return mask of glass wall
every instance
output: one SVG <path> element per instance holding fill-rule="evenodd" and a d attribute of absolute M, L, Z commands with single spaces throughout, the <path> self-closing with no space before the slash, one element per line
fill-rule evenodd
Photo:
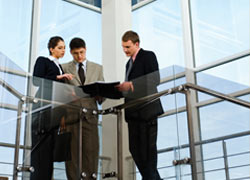
<path fill-rule="evenodd" d="M 156 53 L 161 70 L 168 66 L 177 65 L 184 66 L 191 63 L 187 60 L 192 60 L 196 63 L 191 71 L 194 75 L 195 83 L 201 86 L 223 93 L 228 94 L 232 93 L 238 96 L 239 98 L 249 102 L 250 70 L 250 59 L 249 54 L 243 58 L 232 58 L 240 53 L 249 51 L 250 46 L 249 25 L 249 1 L 245 0 L 233 1 L 235 0 L 209 1 L 190 0 L 190 11 L 192 26 L 192 42 L 188 43 L 193 45 L 194 59 L 187 57 L 184 58 L 184 49 L 189 48 L 188 45 L 183 43 L 183 31 L 182 22 L 186 17 L 182 18 L 181 7 L 186 5 L 182 1 L 170 0 L 157 0 L 135 10 L 132 15 L 133 25 L 133 29 L 141 36 L 141 47 L 147 49 L 152 50 Z M 190 156 L 188 149 L 179 150 L 179 147 L 189 143 L 187 127 L 187 123 L 185 107 L 185 98 L 178 94 L 161 98 L 165 112 L 165 116 L 159 119 L 158 143 L 159 157 L 158 167 L 162 178 L 171 179 L 190 179 L 190 166 L 173 167 L 172 163 L 172 159 L 182 159 Z M 201 93 L 197 93 L 197 101 L 194 105 L 197 109 L 198 124 L 196 124 L 196 136 L 201 138 L 196 141 L 203 141 L 210 140 L 214 138 L 221 138 L 240 133 L 249 132 L 249 109 L 227 102 L 216 101 L 214 97 Z M 200 170 L 206 173 L 200 172 L 206 179 L 226 179 L 224 154 L 223 149 L 223 142 L 228 152 L 229 170 L 229 174 L 230 178 L 237 178 L 248 179 L 250 174 L 249 167 L 249 146 L 249 136 L 242 136 L 236 138 L 204 144 L 200 149 L 200 154 L 203 161 Z M 178 80 L 174 78 L 166 83 L 160 84 L 159 91 L 185 83 L 186 78 L 191 79 L 185 75 Z M 231 145 L 238 140 L 237 144 L 239 149 Z M 219 64 L 207 69 L 210 64 L 209 63 Z M 195 72 L 201 67 L 207 70 Z M 219 63 L 223 57 L 224 63 Z M 237 153 L 242 154 L 237 157 Z M 171 147 L 175 149 L 170 151 Z"/>
<path fill-rule="evenodd" d="M 27 94 L 28 80 L 27 82 L 28 69 L 30 62 L 29 58 L 31 41 L 30 43 L 32 19 L 32 11 L 35 11 L 39 9 L 32 9 L 33 0 L 23 0 L 17 1 L 12 0 L 8 1 L 0 1 L 0 37 L 1 41 L 0 46 L 0 78 L 1 82 L 0 91 L 0 171 L 0 177 L 8 177 L 12 179 L 13 173 L 14 151 L 14 147 L 16 135 L 16 125 L 18 98 L 2 86 L 2 80 L 10 85 L 22 95 Z M 80 37 L 85 40 L 87 47 L 87 58 L 91 61 L 101 64 L 102 62 L 101 35 L 101 14 L 93 11 L 68 2 L 60 0 L 51 1 L 47 0 L 41 0 L 41 10 L 39 19 L 40 25 L 40 34 L 38 39 L 39 43 L 39 56 L 48 56 L 49 54 L 47 47 L 48 40 L 52 36 L 58 35 L 64 38 L 66 45 L 66 52 L 65 57 L 61 59 L 61 63 L 67 62 L 72 60 L 69 50 L 69 42 L 74 37 Z M 63 173 L 65 168 L 64 164 L 56 163 L 54 175 L 57 178 L 65 179 L 65 174 Z M 25 137 L 25 126 L 29 127 L 23 120 L 21 126 L 21 145 L 23 145 L 25 141 L 30 141 L 29 137 Z M 24 155 L 22 150 L 20 150 L 19 163 L 22 163 Z M 20 180 L 22 175 L 20 174 Z"/>
<path fill-rule="evenodd" d="M 249 41 L 250 37 L 249 28 L 250 17 L 249 10 L 250 7 L 249 0 L 219 0 L 221 1 L 213 0 L 205 1 L 195 0 L 191 0 L 191 12 L 192 16 L 194 43 L 195 51 L 196 67 L 210 62 L 216 61 L 218 59 L 229 56 L 242 51 L 249 49 L 250 46 Z"/>
<path fill-rule="evenodd" d="M 195 0 L 190 0 L 190 8 L 192 27 L 192 41 L 193 45 L 194 59 L 183 55 L 188 45 L 183 43 L 183 26 L 182 7 L 183 0 L 156 0 L 132 12 L 132 28 L 140 35 L 142 48 L 154 51 L 157 57 L 161 71 L 161 79 L 169 78 L 158 87 L 159 91 L 178 86 L 186 82 L 185 69 L 178 66 L 184 67 L 192 60 L 195 64 L 192 70 L 197 84 L 204 87 L 227 94 L 233 94 L 249 103 L 250 69 L 250 59 L 249 55 L 250 41 L 250 25 L 249 0 L 211 0 L 207 1 Z M 239 134 L 249 132 L 249 109 L 227 102 L 221 101 L 203 93 L 199 93 L 193 107 L 197 110 L 198 125 L 196 130 L 201 142 L 235 135 L 235 137 L 203 144 L 201 148 L 204 176 L 207 180 L 225 179 L 225 153 L 222 146 L 226 145 L 230 179 L 250 179 L 249 162 L 249 135 L 240 136 Z M 66 45 L 66 55 L 59 61 L 64 64 L 72 59 L 69 49 L 69 42 L 74 37 L 81 37 L 86 41 L 87 49 L 87 59 L 102 64 L 102 33 L 101 14 L 66 1 L 60 0 L 41 0 L 39 47 L 38 56 L 48 56 L 47 44 L 50 37 L 57 35 L 64 37 Z M 1 70 L 0 77 L 17 89 L 22 95 L 27 93 L 27 83 L 23 74 L 28 72 L 30 48 L 32 4 L 33 0 L 0 1 L 0 66 Z M 159 157 L 158 168 L 163 179 L 191 179 L 191 171 L 190 166 L 184 165 L 180 167 L 173 166 L 172 161 L 191 156 L 188 148 L 179 148 L 189 143 L 185 97 L 182 93 L 161 98 L 165 113 L 163 117 L 159 118 L 158 143 Z M 16 122 L 17 108 L 18 98 L 0 86 L 0 144 L 0 176 L 12 177 Z M 65 179 L 66 175 L 60 172 L 64 170 L 64 165 L 56 164 L 55 178 Z M 78 0 L 101 8 L 101 1 Z M 231 58 L 241 52 L 249 52 L 244 58 Z M 144 0 L 132 0 L 133 5 Z M 12 72 L 3 72 L 3 69 L 11 68 Z M 219 64 L 207 69 L 211 63 Z M 22 152 L 21 150 L 19 162 L 22 162 Z M 200 71 L 200 66 L 206 70 Z M 224 62 L 220 64 L 222 57 Z M 20 139 L 22 145 L 24 139 Z M 178 74 L 184 75 L 177 77 Z M 137 173 L 138 180 L 140 175 Z"/>
<path fill-rule="evenodd" d="M 0 56 L 2 54 L 14 62 L 24 71 L 28 72 L 29 58 L 30 38 L 31 22 L 32 0 L 18 0 L 20 1 L 12 0 L 7 1 L 0 1 L 0 37 L 1 41 L 0 46 Z M 1 66 L 3 65 L 6 67 L 12 68 L 14 64 L 8 64 L 6 60 L 4 65 L 1 61 Z"/>
<path fill-rule="evenodd" d="M 0 46 L 0 79 L 11 85 L 13 87 L 19 92 L 22 93 L 26 92 L 26 83 L 23 76 L 16 76 L 12 74 L 8 75 L 4 74 L 5 69 L 9 70 L 23 74 L 28 71 L 29 62 L 30 44 L 31 20 L 32 4 L 32 0 L 21 0 L 19 1 L 12 0 L 8 1 L 0 1 L 0 37 L 1 41 Z M 14 149 L 11 145 L 15 144 L 16 128 L 16 122 L 17 112 L 16 110 L 18 102 L 18 98 L 12 94 L 1 85 L 0 88 L 0 143 L 9 144 L 9 147 L 0 146 L 0 176 L 7 176 L 11 177 L 13 172 L 14 153 Z M 21 142 L 23 145 L 23 137 Z M 21 157 L 20 160 L 21 163 Z"/>
<path fill-rule="evenodd" d="M 102 63 L 101 32 L 101 14 L 65 1 L 59 0 L 49 1 L 51 0 L 43 0 L 42 4 L 40 24 L 40 35 L 39 46 L 40 48 L 39 55 L 48 56 L 49 53 L 47 48 L 47 44 L 50 37 L 57 35 L 61 36 L 65 40 L 66 48 L 66 52 L 64 57 L 59 62 L 63 63 L 73 60 L 70 53 L 69 44 L 70 40 L 75 37 L 79 37 L 85 40 L 87 48 L 87 59 L 94 62 L 101 64 Z"/>
<path fill-rule="evenodd" d="M 159 64 L 160 69 L 173 65 L 184 66 L 184 59 L 182 30 L 181 13 L 181 5 L 180 1 L 172 0 L 158 0 L 151 3 L 136 10 L 132 14 L 132 26 L 135 31 L 139 33 L 142 48 L 154 51 L 157 56 Z"/>

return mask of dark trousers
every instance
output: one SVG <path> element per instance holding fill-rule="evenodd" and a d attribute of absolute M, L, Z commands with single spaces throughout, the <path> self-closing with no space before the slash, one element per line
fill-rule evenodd
<path fill-rule="evenodd" d="M 49 133 L 51 134 L 42 134 L 40 135 L 32 134 L 32 146 L 34 147 L 37 143 L 41 142 L 33 152 L 32 150 L 31 157 L 31 166 L 34 167 L 35 171 L 32 173 L 31 174 L 30 179 L 33 180 L 50 180 L 52 179 L 53 167 L 53 134 Z"/>
<path fill-rule="evenodd" d="M 137 167 L 138 168 L 143 180 L 159 180 L 161 179 L 157 169 L 157 148 L 156 144 L 157 138 L 157 119 L 154 120 L 149 122 L 138 122 L 128 121 L 129 141 L 129 149 L 132 156 Z"/>
<path fill-rule="evenodd" d="M 34 167 L 35 171 L 30 175 L 30 179 L 33 180 L 50 180 L 52 179 L 53 169 L 53 158 L 54 136 L 54 131 L 50 128 L 51 126 L 50 120 L 51 118 L 51 111 L 49 107 L 48 109 L 32 114 L 32 143 L 31 162 L 31 166 Z"/>

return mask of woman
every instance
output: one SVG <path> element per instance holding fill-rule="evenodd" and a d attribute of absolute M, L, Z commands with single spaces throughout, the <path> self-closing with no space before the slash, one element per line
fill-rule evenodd
<path fill-rule="evenodd" d="M 36 104 L 33 104 L 32 125 L 32 144 L 31 161 L 31 165 L 35 170 L 31 175 L 31 180 L 51 180 L 53 171 L 53 150 L 55 126 L 58 124 L 56 119 L 60 120 L 62 126 L 64 123 L 64 114 L 58 107 L 57 110 L 51 108 L 51 103 L 46 103 L 40 101 Z M 66 80 L 72 80 L 73 77 L 72 74 L 65 74 L 60 64 L 59 63 L 59 59 L 63 57 L 65 53 L 65 44 L 63 39 L 57 36 L 50 38 L 48 46 L 50 57 L 43 57 L 41 56 L 37 58 L 34 68 L 33 77 L 34 75 L 33 81 L 34 85 L 38 86 L 39 88 L 35 96 L 44 100 L 49 100 L 48 102 L 52 99 L 52 95 L 53 81 L 63 82 Z"/>

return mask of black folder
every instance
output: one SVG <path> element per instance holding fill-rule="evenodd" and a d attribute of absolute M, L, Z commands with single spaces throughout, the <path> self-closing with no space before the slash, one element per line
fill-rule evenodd
<path fill-rule="evenodd" d="M 119 99 L 123 97 L 122 92 L 118 91 L 116 87 L 115 89 L 115 86 L 120 84 L 120 82 L 119 81 L 111 82 L 106 82 L 98 81 L 93 83 L 92 83 L 82 86 L 80 86 L 84 92 L 85 93 L 90 94 L 91 97 L 98 96 L 104 97 L 112 99 Z"/>

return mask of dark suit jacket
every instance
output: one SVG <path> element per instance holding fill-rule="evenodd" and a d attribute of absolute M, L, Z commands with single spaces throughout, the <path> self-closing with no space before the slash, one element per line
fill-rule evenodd
<path fill-rule="evenodd" d="M 38 91 L 36 93 L 35 97 L 47 100 L 51 100 L 52 96 L 53 81 L 62 82 L 64 82 L 64 80 L 58 80 L 57 81 L 56 76 L 61 74 L 60 73 L 59 68 L 55 65 L 56 64 L 46 57 L 41 57 L 41 56 L 37 58 L 34 68 L 33 75 L 33 83 L 34 85 L 39 87 Z M 54 124 L 58 124 L 59 119 L 65 114 L 61 109 L 59 106 L 58 108 L 54 108 L 53 110 L 50 108 L 45 109 L 39 113 L 43 115 L 39 115 L 40 121 L 43 124 L 41 128 L 49 129 L 52 127 L 53 129 Z M 39 102 L 34 104 L 33 105 L 32 109 L 34 110 L 43 106 L 47 105 L 47 103 Z M 33 118 L 34 119 L 33 121 L 34 125 L 39 122 L 37 118 Z M 62 67 L 61 69 L 64 74 Z M 50 120 L 53 119 L 52 121 Z"/>
<path fill-rule="evenodd" d="M 64 80 L 57 80 L 56 77 L 58 75 L 60 75 L 60 72 L 58 68 L 55 64 L 55 63 L 51 61 L 51 60 L 46 57 L 41 57 L 43 56 L 37 58 L 34 68 L 33 76 L 34 76 L 47 79 L 56 81 L 60 82 L 64 82 Z M 62 67 L 61 69 L 64 74 Z"/>
<path fill-rule="evenodd" d="M 128 81 L 132 81 L 134 86 L 134 92 L 131 92 L 124 96 L 126 102 L 133 100 L 150 95 L 157 92 L 157 86 L 160 82 L 159 70 L 158 65 L 157 59 L 155 55 L 152 51 L 148 51 L 140 49 L 133 64 L 132 68 L 128 76 Z M 156 100 L 156 101 L 135 107 L 125 109 L 125 116 L 127 121 L 131 120 L 135 121 L 149 121 L 153 119 L 157 118 L 157 116 L 163 113 L 163 111 L 160 100 Z M 129 67 L 129 61 L 126 65 L 126 74 Z"/>

